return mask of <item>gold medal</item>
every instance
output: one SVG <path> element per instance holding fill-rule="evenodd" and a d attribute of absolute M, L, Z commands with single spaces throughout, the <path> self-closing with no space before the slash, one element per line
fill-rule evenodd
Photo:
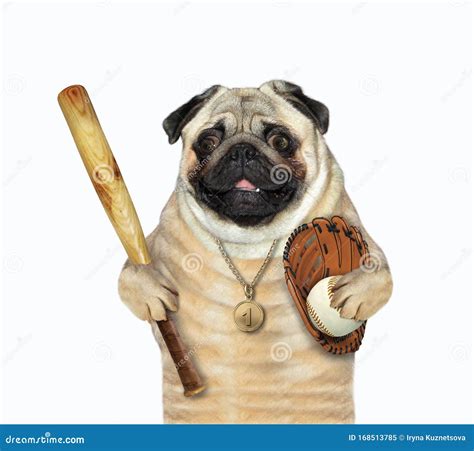
<path fill-rule="evenodd" d="M 219 239 L 215 238 L 215 240 L 224 259 L 230 269 L 244 289 L 246 300 L 237 304 L 233 311 L 234 321 L 238 329 L 245 332 L 252 332 L 258 330 L 263 324 L 265 315 L 262 306 L 253 300 L 254 291 L 254 287 L 269 262 L 277 240 L 274 240 L 262 265 L 251 283 L 247 284 L 237 269 L 234 265 L 225 251 Z"/>
<path fill-rule="evenodd" d="M 262 325 L 264 321 L 264 312 L 262 307 L 257 302 L 247 300 L 239 303 L 234 309 L 234 321 L 238 329 L 245 332 L 252 332 L 258 330 Z"/>

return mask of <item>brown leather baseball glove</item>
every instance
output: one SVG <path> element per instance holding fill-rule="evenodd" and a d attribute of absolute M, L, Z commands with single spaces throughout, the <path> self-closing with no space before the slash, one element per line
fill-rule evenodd
<path fill-rule="evenodd" d="M 358 329 L 343 337 L 331 337 L 321 332 L 312 325 L 306 306 L 306 299 L 310 291 L 321 279 L 332 276 L 345 274 L 359 267 L 369 256 L 368 246 L 358 229 L 353 226 L 348 226 L 342 217 L 335 216 L 330 220 L 323 218 L 316 218 L 311 223 L 303 224 L 293 232 L 287 242 L 283 256 L 286 282 L 291 295 L 306 327 L 311 334 L 322 346 L 326 351 L 336 354 L 350 353 L 358 350 L 364 335 L 366 323 L 365 321 Z"/>

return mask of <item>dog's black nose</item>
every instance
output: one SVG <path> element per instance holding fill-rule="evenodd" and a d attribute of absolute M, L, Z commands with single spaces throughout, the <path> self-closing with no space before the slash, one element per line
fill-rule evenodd
<path fill-rule="evenodd" d="M 243 164 L 253 159 L 257 153 L 257 149 L 252 145 L 248 143 L 240 143 L 233 145 L 230 149 L 230 155 L 231 159 L 235 161 L 239 161 Z"/>

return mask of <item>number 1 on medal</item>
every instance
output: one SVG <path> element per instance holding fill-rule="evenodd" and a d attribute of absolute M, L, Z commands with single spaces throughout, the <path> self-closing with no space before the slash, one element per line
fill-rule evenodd
<path fill-rule="evenodd" d="M 246 321 L 245 325 L 247 326 L 251 326 L 251 308 L 249 308 L 241 315 L 244 317 L 246 317 Z"/>

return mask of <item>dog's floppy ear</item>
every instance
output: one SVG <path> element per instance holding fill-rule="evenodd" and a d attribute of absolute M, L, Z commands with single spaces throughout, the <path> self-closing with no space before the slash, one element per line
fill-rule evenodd
<path fill-rule="evenodd" d="M 309 97 L 304 94 L 301 87 L 290 82 L 282 80 L 274 80 L 268 82 L 261 86 L 261 88 L 268 86 L 276 93 L 283 97 L 297 109 L 302 113 L 314 121 L 322 134 L 327 132 L 329 125 L 329 110 L 324 104 Z"/>
<path fill-rule="evenodd" d="M 163 127 L 167 135 L 170 144 L 174 144 L 179 139 L 181 132 L 184 127 L 197 113 L 210 98 L 218 91 L 221 86 L 219 85 L 213 85 L 200 94 L 195 96 L 169 115 L 163 122 Z"/>

